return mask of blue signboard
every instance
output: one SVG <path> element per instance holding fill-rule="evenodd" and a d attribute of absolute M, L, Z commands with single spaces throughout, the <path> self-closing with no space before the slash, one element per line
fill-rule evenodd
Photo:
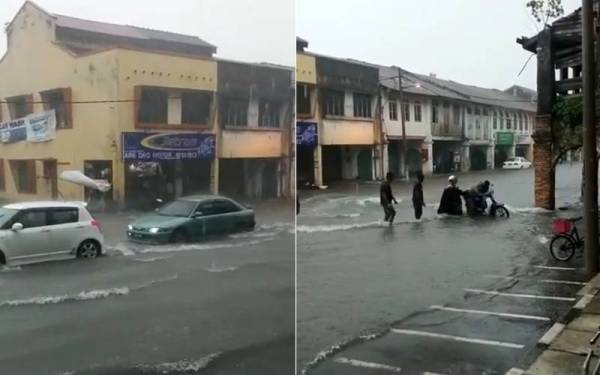
<path fill-rule="evenodd" d="M 318 143 L 317 127 L 317 123 L 311 122 L 297 122 L 296 130 L 297 136 L 297 145 L 302 146 L 316 146 Z"/>
<path fill-rule="evenodd" d="M 153 133 L 131 132 L 124 132 L 122 135 L 123 160 L 149 161 L 184 160 L 212 159 L 216 156 L 215 147 L 215 136 L 212 134 L 190 133 Z"/>
<path fill-rule="evenodd" d="M 0 123 L 0 143 L 12 143 L 21 141 L 25 141 L 27 138 L 27 118 L 21 118 L 8 122 Z"/>

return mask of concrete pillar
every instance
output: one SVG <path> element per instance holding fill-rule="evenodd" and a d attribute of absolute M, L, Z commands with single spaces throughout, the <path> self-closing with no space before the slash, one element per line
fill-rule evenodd
<path fill-rule="evenodd" d="M 433 172 L 433 143 L 431 140 L 427 140 L 422 144 L 422 148 L 427 149 L 428 160 L 423 163 L 423 173 L 426 175 L 431 175 Z"/>
<path fill-rule="evenodd" d="M 254 174 L 255 184 L 255 193 L 254 197 L 258 199 L 262 198 L 263 194 L 263 174 L 265 169 L 266 163 L 264 160 L 261 160 L 257 161 L 255 170 Z"/>
<path fill-rule="evenodd" d="M 183 194 L 183 162 L 180 160 L 176 160 L 175 163 L 175 197 L 177 198 L 182 196 Z"/>
<path fill-rule="evenodd" d="M 463 143 L 460 150 L 461 152 L 461 171 L 468 171 L 471 169 L 470 156 L 470 145 L 467 143 Z"/>
<path fill-rule="evenodd" d="M 537 116 L 536 131 L 534 135 L 533 161 L 535 172 L 535 206 L 551 210 L 555 209 L 555 183 L 554 156 L 552 150 L 552 138 L 550 133 L 551 125 L 551 116 Z"/>
<path fill-rule="evenodd" d="M 323 170 L 322 159 L 322 147 L 320 144 L 315 146 L 314 151 L 313 157 L 314 161 L 314 177 L 315 185 L 319 186 L 323 186 L 323 173 L 322 168 Z"/>
<path fill-rule="evenodd" d="M 487 155 L 486 154 L 487 164 L 487 168 L 492 170 L 495 169 L 495 150 L 493 145 L 490 145 L 486 147 L 486 151 Z"/>
<path fill-rule="evenodd" d="M 382 147 L 382 155 L 383 175 L 379 175 L 378 178 L 383 179 L 385 178 L 385 176 L 389 171 L 389 161 L 388 148 L 388 144 L 383 144 Z"/>
<path fill-rule="evenodd" d="M 210 190 L 212 194 L 218 194 L 219 192 L 219 177 L 220 167 L 219 158 L 214 158 L 211 163 L 210 179 Z"/>

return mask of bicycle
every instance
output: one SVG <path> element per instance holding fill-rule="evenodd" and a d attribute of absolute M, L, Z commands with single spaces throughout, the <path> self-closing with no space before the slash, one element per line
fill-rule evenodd
<path fill-rule="evenodd" d="M 575 251 L 584 248 L 584 238 L 580 236 L 575 223 L 583 219 L 581 217 L 577 217 L 575 218 L 569 218 L 565 219 L 563 218 L 555 219 L 553 223 L 553 228 L 554 236 L 550 243 L 550 252 L 553 258 L 559 261 L 567 261 L 571 259 L 575 253 Z"/>

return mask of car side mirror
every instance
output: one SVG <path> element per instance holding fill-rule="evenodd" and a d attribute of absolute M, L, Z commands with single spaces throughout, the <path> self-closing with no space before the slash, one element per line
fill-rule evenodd
<path fill-rule="evenodd" d="M 15 232 L 18 232 L 24 229 L 24 227 L 22 223 L 17 222 L 12 225 L 11 230 Z"/>

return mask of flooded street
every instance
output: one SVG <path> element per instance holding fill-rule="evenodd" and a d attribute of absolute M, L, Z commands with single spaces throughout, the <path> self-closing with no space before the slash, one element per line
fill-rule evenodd
<path fill-rule="evenodd" d="M 195 244 L 165 245 L 157 246 L 134 244 L 125 241 L 125 229 L 130 215 L 96 215 L 103 227 L 108 248 L 104 257 L 90 261 L 67 261 L 1 269 L 0 274 L 0 372 L 8 374 L 196 374 L 277 374 L 293 372 L 294 354 L 294 336 L 293 221 L 291 204 L 279 202 L 268 206 L 264 215 L 261 207 L 257 208 L 257 227 L 255 231 Z"/>
<path fill-rule="evenodd" d="M 309 373 L 328 374 L 379 373 L 377 369 L 402 369 L 403 373 L 419 374 L 431 371 L 448 374 L 487 373 L 503 373 L 521 361 L 528 361 L 536 342 L 551 325 L 574 304 L 576 292 L 582 287 L 581 258 L 576 257 L 568 263 L 559 264 L 551 259 L 548 250 L 552 220 L 555 215 L 576 216 L 580 185 L 581 164 L 559 166 L 557 177 L 557 203 L 571 206 L 569 210 L 551 213 L 533 208 L 533 170 L 493 171 L 459 176 L 459 185 L 463 190 L 487 178 L 493 183 L 496 199 L 509 207 L 512 216 L 508 220 L 485 218 L 443 218 L 436 215 L 437 203 L 446 184 L 445 178 L 435 177 L 425 180 L 425 200 L 427 204 L 422 222 L 414 222 L 409 185 L 398 183 L 394 184 L 394 193 L 400 202 L 395 224 L 391 227 L 383 225 L 377 185 L 361 185 L 351 184 L 333 187 L 334 191 L 305 192 L 298 224 L 298 366 Z M 479 345 L 468 340 L 474 340 L 511 345 Z M 543 268 L 555 266 L 570 268 L 566 270 Z"/>

